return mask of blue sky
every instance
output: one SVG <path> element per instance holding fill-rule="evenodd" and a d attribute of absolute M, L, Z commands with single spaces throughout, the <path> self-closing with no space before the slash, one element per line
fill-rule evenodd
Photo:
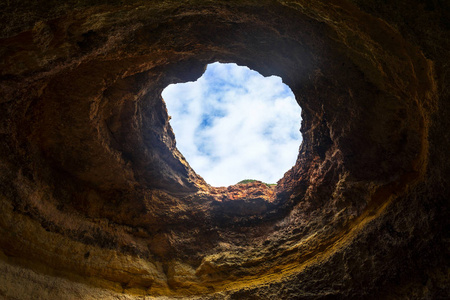
<path fill-rule="evenodd" d="M 174 131 L 178 148 L 195 171 L 213 186 L 227 186 L 245 179 L 255 179 L 270 183 L 276 183 L 295 163 L 301 141 L 300 127 L 301 121 L 300 115 L 301 111 L 291 90 L 276 76 L 264 77 L 255 71 L 233 64 L 215 63 L 208 65 L 206 72 L 197 81 L 170 85 L 163 91 L 162 95 L 171 117 L 170 123 Z"/>

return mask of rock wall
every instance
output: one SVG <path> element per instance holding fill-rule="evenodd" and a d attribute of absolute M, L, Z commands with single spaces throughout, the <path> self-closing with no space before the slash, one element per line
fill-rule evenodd
<path fill-rule="evenodd" d="M 0 297 L 7 299 L 125 299 L 179 298 L 218 299 L 444 299 L 450 297 L 448 197 L 450 169 L 447 151 L 450 147 L 449 54 L 450 6 L 444 1 L 381 2 L 368 0 L 274 1 L 100 1 L 39 1 L 5 2 L 0 5 L 4 27 L 0 30 Z M 195 173 L 178 150 L 161 91 L 170 83 L 192 81 L 201 76 L 208 62 L 236 62 L 266 75 L 278 75 L 291 87 L 302 110 L 302 140 L 296 165 L 273 187 L 257 183 L 213 188 Z"/>

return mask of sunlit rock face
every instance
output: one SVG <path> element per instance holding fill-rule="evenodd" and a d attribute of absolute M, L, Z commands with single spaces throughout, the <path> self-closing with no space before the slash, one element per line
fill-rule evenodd
<path fill-rule="evenodd" d="M 0 4 L 4 17 L 0 43 L 0 213 L 0 296 L 7 299 L 140 299 L 144 296 L 216 299 L 287 299 L 354 298 L 377 299 L 444 299 L 449 296 L 448 243 L 449 132 L 449 8 L 447 3 L 356 1 L 199 1 L 136 2 L 97 1 L 98 5 L 75 1 L 69 5 L 44 1 Z M 296 164 L 273 188 L 260 182 L 214 189 L 192 170 L 177 148 L 160 92 L 169 84 L 197 80 L 208 63 L 217 61 L 247 66 L 266 76 L 278 75 L 290 86 L 302 108 L 302 142 Z"/>

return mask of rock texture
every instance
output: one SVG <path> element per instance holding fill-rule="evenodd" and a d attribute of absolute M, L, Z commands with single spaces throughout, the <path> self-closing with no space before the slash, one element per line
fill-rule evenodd
<path fill-rule="evenodd" d="M 95 1 L 3 1 L 1 8 L 0 58 L 0 299 L 150 299 L 155 298 L 234 299 L 446 299 L 450 297 L 448 197 L 450 172 L 450 87 L 450 8 L 446 1 L 297 0 L 189 1 Z M 278 75 L 291 87 L 302 110 L 302 142 L 296 164 L 273 188 L 260 183 L 213 188 L 194 172 L 177 148 L 161 92 L 168 84 L 199 79 L 208 62 L 235 62 L 267 75 Z"/>

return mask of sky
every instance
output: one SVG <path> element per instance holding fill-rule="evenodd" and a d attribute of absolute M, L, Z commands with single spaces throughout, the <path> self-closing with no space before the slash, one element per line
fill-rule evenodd
<path fill-rule="evenodd" d="M 265 77 L 253 70 L 233 64 L 214 63 L 207 66 L 205 73 L 197 81 L 170 85 L 163 90 L 162 95 L 171 118 L 170 122 L 176 138 L 177 146 L 192 168 L 212 186 L 228 186 L 245 179 L 254 179 L 269 183 L 276 183 L 295 163 L 302 138 L 299 131 L 301 123 L 301 111 L 290 88 L 282 82 L 281 78 L 276 76 Z"/>

